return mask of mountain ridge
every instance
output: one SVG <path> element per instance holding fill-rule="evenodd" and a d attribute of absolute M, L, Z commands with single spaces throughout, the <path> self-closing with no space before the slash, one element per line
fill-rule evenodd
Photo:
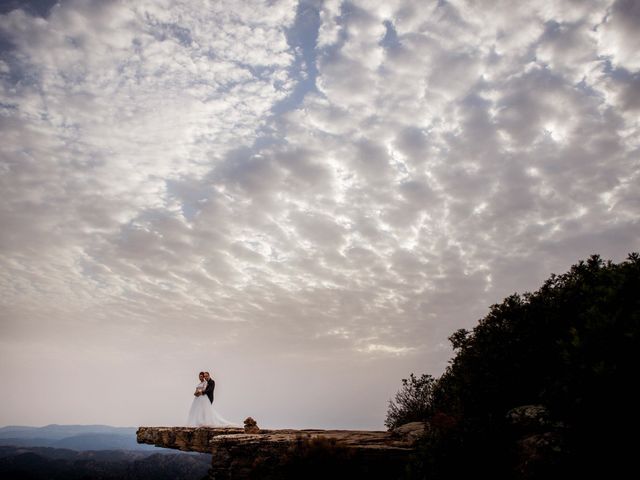
<path fill-rule="evenodd" d="M 73 425 L 51 424 L 41 427 L 13 425 L 0 428 L 0 445 L 26 447 L 37 447 L 68 448 L 78 451 L 101 450 L 123 450 L 152 451 L 153 447 L 139 445 L 136 441 L 136 427 L 117 427 L 99 424 L 93 425 Z"/>

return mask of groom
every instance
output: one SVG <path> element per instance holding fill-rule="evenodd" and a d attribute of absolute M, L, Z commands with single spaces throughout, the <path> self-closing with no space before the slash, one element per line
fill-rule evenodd
<path fill-rule="evenodd" d="M 207 383 L 207 387 L 203 393 L 207 395 L 212 405 L 214 397 L 215 382 L 210 376 L 209 372 L 204 372 L 204 378 Z"/>

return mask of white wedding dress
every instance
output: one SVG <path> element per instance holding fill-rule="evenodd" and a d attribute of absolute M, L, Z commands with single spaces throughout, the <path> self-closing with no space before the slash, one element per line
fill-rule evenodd
<path fill-rule="evenodd" d="M 201 426 L 218 427 L 229 427 L 238 426 L 221 417 L 216 411 L 206 395 L 202 395 L 194 397 L 188 416 L 187 425 L 195 427 Z M 203 381 L 198 384 L 195 388 L 202 391 L 206 390 L 207 382 Z"/>

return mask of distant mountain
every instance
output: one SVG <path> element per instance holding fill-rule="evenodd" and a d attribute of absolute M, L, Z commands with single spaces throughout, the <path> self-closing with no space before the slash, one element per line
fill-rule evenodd
<path fill-rule="evenodd" d="M 8 426 L 0 428 L 0 438 L 43 438 L 59 440 L 66 437 L 88 433 L 93 434 L 97 433 L 120 434 L 135 434 L 137 428 L 133 427 L 116 427 L 105 425 L 66 425 L 53 424 L 42 427 L 18 426 Z"/>
<path fill-rule="evenodd" d="M 104 480 L 140 480 L 153 478 L 155 480 L 197 480 L 206 478 L 210 465 L 211 455 L 179 452 L 164 454 L 136 451 L 113 450 L 91 451 L 81 451 L 35 447 L 0 447 L 0 477 L 4 480 L 81 480 L 85 479 Z"/>
<path fill-rule="evenodd" d="M 9 426 L 0 428 L 0 445 L 7 445 L 33 447 L 42 447 L 65 448 L 81 451 L 96 450 L 112 450 L 121 449 L 125 450 L 156 451 L 160 450 L 152 446 L 136 444 L 136 427 L 115 427 L 104 425 L 58 425 L 54 424 L 43 427 Z"/>
<path fill-rule="evenodd" d="M 68 449 L 58 449 L 46 447 L 28 447 L 0 446 L 0 459 L 28 453 L 31 454 L 37 454 L 38 456 L 53 460 L 65 460 L 74 461 L 82 459 L 86 460 L 105 461 L 125 461 L 144 458 L 156 453 L 136 451 L 114 450 L 86 451 L 79 451 Z"/>
<path fill-rule="evenodd" d="M 110 450 L 114 449 L 133 450 L 157 450 L 157 448 L 150 446 L 152 448 L 141 448 L 144 446 L 137 444 L 135 433 L 123 435 L 123 434 L 91 433 L 76 435 L 64 438 L 55 442 L 52 446 L 56 448 L 66 448 L 80 451 L 91 450 Z"/>

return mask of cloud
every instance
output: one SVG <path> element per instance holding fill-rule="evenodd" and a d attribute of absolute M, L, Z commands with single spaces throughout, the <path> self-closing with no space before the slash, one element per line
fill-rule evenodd
<path fill-rule="evenodd" d="M 640 61 L 635 53 L 640 47 L 640 36 L 637 27 L 640 16 L 640 8 L 637 3 L 630 0 L 617 0 L 608 8 L 607 15 L 598 29 L 600 50 L 603 55 L 609 56 L 615 66 L 634 71 L 640 70 Z"/>
<path fill-rule="evenodd" d="M 312 405 L 327 381 L 341 393 L 316 419 L 346 426 L 356 411 L 345 407 L 345 397 L 367 409 L 358 426 L 381 425 L 388 396 L 409 371 L 439 374 L 451 354 L 446 338 L 457 328 L 473 326 L 491 304 L 514 292 L 537 288 L 545 278 L 594 252 L 619 260 L 638 246 L 638 87 L 633 2 L 478 3 L 469 1 L 433 2 L 222 2 L 184 3 L 168 1 L 135 3 L 63 1 L 49 9 L 7 8 L 0 16 L 0 124 L 3 132 L 0 223 L 3 354 L 12 356 L 11 383 L 32 372 L 16 345 L 66 370 L 75 351 L 94 369 L 109 372 L 104 359 L 124 357 L 141 368 L 162 368 L 171 383 L 197 362 L 217 361 L 230 386 L 238 416 L 267 375 L 278 387 L 261 411 L 283 426 L 306 417 L 302 406 L 291 406 L 287 393 L 312 371 L 316 379 L 300 394 Z M 181 400 L 177 393 L 162 401 L 149 421 L 178 422 L 170 404 Z M 112 381 L 129 389 L 136 381 L 118 365 L 123 378 Z M 363 399 L 353 390 L 354 378 L 371 389 Z M 19 419 L 19 402 L 10 409 Z"/>

